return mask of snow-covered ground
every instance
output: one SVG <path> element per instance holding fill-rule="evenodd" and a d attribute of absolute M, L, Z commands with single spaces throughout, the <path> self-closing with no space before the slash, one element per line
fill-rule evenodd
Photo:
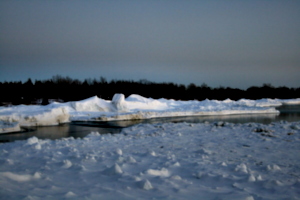
<path fill-rule="evenodd" d="M 119 134 L 101 135 L 95 132 L 82 139 L 67 138 L 58 140 L 40 140 L 35 137 L 26 140 L 0 144 L 0 199 L 24 199 L 28 200 L 45 199 L 200 199 L 249 200 L 300 199 L 300 122 L 278 122 L 267 125 L 252 123 L 245 124 L 217 123 L 207 123 L 194 124 L 183 123 L 141 124 L 126 128 Z"/>
<path fill-rule="evenodd" d="M 6 123 L 0 123 L 0 133 L 6 131 L 1 131 L 4 126 L 21 126 L 39 126 L 56 125 L 72 121 L 103 121 L 122 120 L 145 119 L 163 117 L 213 115 L 222 115 L 264 113 L 279 113 L 274 107 L 284 104 L 300 104 L 300 99 L 281 100 L 277 99 L 270 99 L 252 100 L 242 99 L 238 101 L 233 101 L 229 99 L 223 101 L 211 100 L 198 101 L 194 100 L 190 101 L 179 101 L 163 99 L 157 99 L 145 98 L 139 95 L 131 95 L 125 99 L 124 94 L 115 94 L 111 101 L 98 98 L 97 96 L 80 101 L 63 103 L 52 103 L 46 106 L 32 106 L 21 105 L 9 107 L 0 107 L 0 121 L 5 122 Z"/>
<path fill-rule="evenodd" d="M 192 123 L 171 123 L 139 124 L 123 129 L 120 134 L 109 134 L 101 135 L 95 131 L 82 139 L 66 138 L 55 140 L 43 140 L 33 137 L 26 140 L 0 144 L 0 199 L 22 199 L 26 200 L 49 199 L 205 199 L 257 200 L 289 199 L 300 199 L 300 122 L 286 122 L 282 121 L 265 125 L 256 123 L 236 124 L 220 122 Z M 181 101 L 145 98 L 138 95 L 132 95 L 125 99 L 123 94 L 116 94 L 113 99 L 109 101 L 94 97 L 82 101 L 62 103 L 52 103 L 46 106 L 28 106 L 22 105 L 10 107 L 0 107 L 0 129 L 1 133 L 19 131 L 21 126 L 34 126 L 55 125 L 72 121 L 104 121 L 130 119 L 145 119 L 174 116 L 213 115 L 224 115 L 254 113 L 279 113 L 274 107 L 284 104 L 300 104 L 300 99 L 282 100 L 263 99 L 255 101 L 243 99 L 238 101 L 227 100 L 221 101 L 212 100 L 198 101 Z"/>

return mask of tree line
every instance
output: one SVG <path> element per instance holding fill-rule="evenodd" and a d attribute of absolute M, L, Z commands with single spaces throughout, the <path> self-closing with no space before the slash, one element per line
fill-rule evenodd
<path fill-rule="evenodd" d="M 43 99 L 42 104 L 47 105 L 49 99 L 59 99 L 65 102 L 70 101 L 76 101 L 91 97 L 96 95 L 100 98 L 104 99 L 111 100 L 115 93 L 123 93 L 126 97 L 132 94 L 138 94 L 148 98 L 150 97 L 156 99 L 162 98 L 180 100 L 201 100 L 210 99 L 223 100 L 228 98 L 234 100 L 238 100 L 242 98 L 250 99 L 275 98 L 285 99 L 298 98 L 300 97 L 300 88 L 289 88 L 284 86 L 280 87 L 274 87 L 269 84 L 264 84 L 260 87 L 254 86 L 244 90 L 235 88 L 225 87 L 212 88 L 205 84 L 198 86 L 192 83 L 187 86 L 180 84 L 169 83 L 165 82 L 161 83 L 156 83 L 143 79 L 139 81 L 115 80 L 108 81 L 102 77 L 98 79 L 86 79 L 82 81 L 68 77 L 57 75 L 47 80 L 37 80 L 33 81 L 30 79 L 23 83 L 21 81 L 17 82 L 0 82 L 0 92 L 1 90 L 0 100 L 1 106 L 8 102 L 14 105 L 23 104 L 32 104 L 38 99 Z"/>

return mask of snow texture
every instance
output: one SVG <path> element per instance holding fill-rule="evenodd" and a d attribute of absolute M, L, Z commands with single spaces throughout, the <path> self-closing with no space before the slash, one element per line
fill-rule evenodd
<path fill-rule="evenodd" d="M 101 135 L 93 132 L 83 139 L 66 138 L 57 140 L 43 140 L 33 137 L 26 140 L 0 144 L 0 199 L 124 199 L 218 199 L 247 200 L 300 199 L 300 158 L 300 130 L 293 127 L 300 127 L 300 122 L 286 122 L 282 121 L 266 125 L 254 123 L 239 124 L 225 123 L 220 126 L 216 123 L 173 123 L 141 124 L 122 129 L 121 134 L 111 134 Z M 272 132 L 272 138 L 267 134 Z"/>

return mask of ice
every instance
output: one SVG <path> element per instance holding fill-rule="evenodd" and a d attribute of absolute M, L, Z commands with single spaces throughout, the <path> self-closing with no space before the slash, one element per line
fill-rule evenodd
<path fill-rule="evenodd" d="M 142 181 L 140 182 L 141 188 L 145 190 L 149 190 L 153 189 L 153 187 L 151 183 L 147 180 L 146 181 Z"/>
<path fill-rule="evenodd" d="M 24 174 L 17 174 L 10 172 L 2 172 L 1 171 L 0 176 L 5 177 L 13 181 L 20 182 L 27 182 L 33 179 L 39 179 L 40 177 L 40 175 L 36 173 L 34 175 Z"/>
<path fill-rule="evenodd" d="M 122 94 L 116 94 L 113 96 L 112 103 L 115 107 L 117 112 L 126 112 L 127 110 L 127 103 L 125 101 L 125 96 Z"/>
<path fill-rule="evenodd" d="M 20 126 L 18 122 L 17 122 L 1 121 L 0 122 L 0 133 L 18 132 L 22 130 L 21 129 Z"/>
<path fill-rule="evenodd" d="M 66 108 L 62 107 L 50 108 L 46 106 L 26 106 L 20 105 L 22 106 L 17 106 L 9 108 L 7 108 L 1 109 L 4 107 L 0 107 L 0 121 L 2 121 L 1 125 L 5 122 L 18 122 L 19 126 L 40 126 L 57 125 L 63 123 L 69 122 L 69 114 Z"/>
<path fill-rule="evenodd" d="M 40 140 L 36 137 L 32 137 L 27 140 L 27 144 L 30 145 L 37 144 L 39 141 Z"/>
<path fill-rule="evenodd" d="M 170 175 L 169 171 L 165 168 L 163 168 L 160 170 L 149 169 L 145 172 L 148 174 L 154 176 L 166 177 L 170 176 Z"/>
<path fill-rule="evenodd" d="M 105 170 L 104 169 L 104 174 L 107 175 L 115 175 L 122 174 L 123 172 L 121 168 L 118 164 L 114 164 L 113 166 Z"/>
<path fill-rule="evenodd" d="M 118 148 L 116 151 L 117 154 L 121 156 L 122 156 L 123 153 L 121 149 Z"/>
<path fill-rule="evenodd" d="M 72 162 L 68 160 L 64 160 L 63 163 L 63 164 L 62 168 L 67 169 L 71 167 L 72 166 Z"/>
<path fill-rule="evenodd" d="M 284 105 L 293 105 L 300 104 L 300 98 L 296 98 L 298 99 L 292 99 L 278 100 Z"/>
<path fill-rule="evenodd" d="M 235 171 L 240 171 L 247 174 L 248 173 L 247 166 L 243 163 L 239 165 L 235 168 Z"/>
<path fill-rule="evenodd" d="M 0 133 L 20 131 L 22 126 L 43 126 L 56 125 L 73 121 L 100 121 L 125 120 L 146 119 L 163 117 L 186 116 L 217 115 L 251 114 L 255 113 L 257 114 L 280 113 L 274 107 L 284 104 L 300 104 L 300 99 L 291 99 L 287 100 L 273 99 L 250 100 L 244 99 L 236 101 L 228 99 L 223 101 L 213 100 L 195 101 L 197 100 L 187 101 L 146 98 L 136 94 L 133 94 L 126 98 L 123 94 L 114 94 L 112 101 L 102 99 L 95 96 L 84 100 L 64 103 L 59 103 L 55 102 L 46 106 L 26 105 L 21 105 L 9 107 L 0 107 Z"/>
<path fill-rule="evenodd" d="M 0 144 L 0 199 L 176 199 L 205 199 L 209 200 L 218 199 L 299 199 L 300 195 L 300 173 L 299 169 L 300 163 L 299 157 L 300 151 L 300 130 L 291 127 L 300 126 L 300 122 L 276 122 L 265 125 L 253 123 L 243 124 L 224 123 L 220 126 L 216 123 L 174 123 L 140 124 L 123 129 L 121 134 L 114 134 L 101 135 L 94 132 L 82 139 L 67 138 L 56 140 L 44 140 L 33 137 L 26 140 Z M 265 132 L 253 131 L 258 129 L 272 131 L 273 138 L 260 135 Z"/>
<path fill-rule="evenodd" d="M 70 191 L 64 195 L 66 196 L 64 197 L 72 199 L 74 197 L 76 197 L 76 194 Z"/>
<path fill-rule="evenodd" d="M 250 106 L 263 107 L 277 107 L 282 105 L 284 101 L 283 100 L 273 99 L 265 99 L 253 100 L 243 99 L 238 100 L 240 101 L 236 101 L 242 105 Z M 300 105 L 300 100 L 299 103 Z"/>

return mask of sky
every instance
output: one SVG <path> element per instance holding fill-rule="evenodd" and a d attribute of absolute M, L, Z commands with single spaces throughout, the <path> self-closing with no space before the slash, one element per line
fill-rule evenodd
<path fill-rule="evenodd" d="M 214 0 L 210 1 L 190 0 L 113 0 L 91 0 L 87 1 L 71 0 L 54 1 L 46 0 L 29 0 L 25 1 L 9 0 L 0 0 L 0 82 L 9 81 L 43 80 L 48 79 L 56 75 L 68 76 L 75 79 L 97 78 L 104 77 L 108 80 L 137 80 L 145 79 L 155 82 L 170 82 L 187 85 L 193 83 L 200 85 L 204 83 L 212 87 L 217 87 L 221 86 L 245 89 L 251 86 L 260 86 L 266 83 L 276 86 L 300 87 L 300 0 L 294 0 Z"/>

